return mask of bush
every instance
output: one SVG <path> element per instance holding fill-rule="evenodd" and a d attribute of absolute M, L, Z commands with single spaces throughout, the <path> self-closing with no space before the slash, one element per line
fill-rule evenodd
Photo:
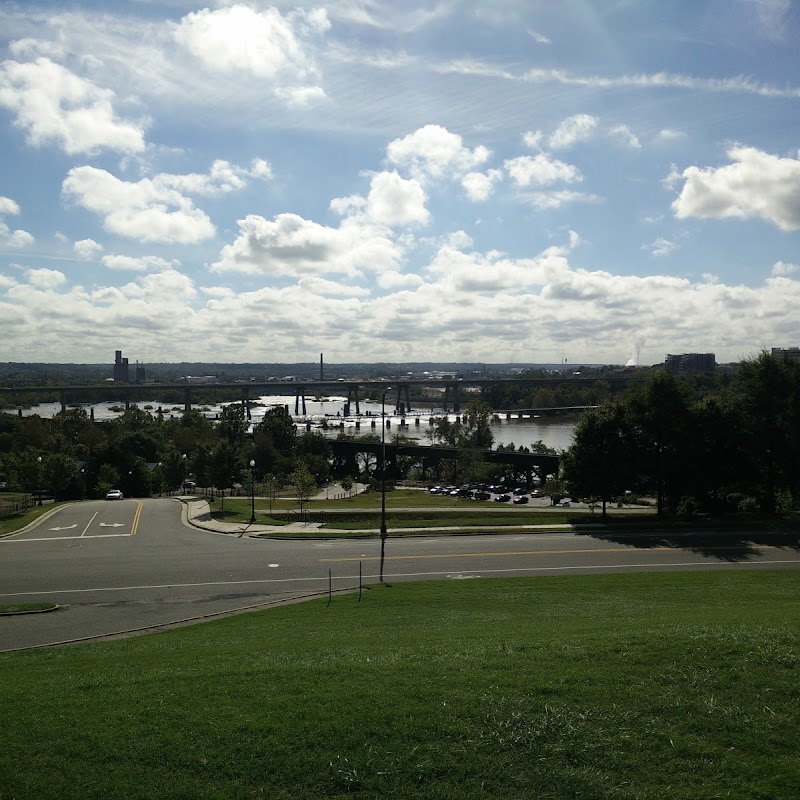
<path fill-rule="evenodd" d="M 697 500 L 693 497 L 683 497 L 678 504 L 678 514 L 686 516 L 693 516 L 699 513 L 700 509 L 700 506 Z"/>

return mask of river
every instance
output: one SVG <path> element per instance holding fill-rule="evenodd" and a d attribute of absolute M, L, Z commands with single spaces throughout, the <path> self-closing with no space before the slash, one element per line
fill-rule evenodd
<path fill-rule="evenodd" d="M 333 438 L 343 432 L 348 435 L 380 434 L 381 403 L 362 400 L 360 404 L 361 416 L 343 417 L 346 397 L 331 396 L 323 399 L 305 400 L 305 415 L 293 415 L 298 430 L 318 430 Z M 572 434 L 577 420 L 576 416 L 562 416 L 506 419 L 505 415 L 491 423 L 495 446 L 511 444 L 527 447 L 540 440 L 549 447 L 562 451 L 572 444 Z M 390 426 L 387 430 L 387 439 L 398 433 L 413 439 L 428 443 L 427 432 L 431 430 L 430 420 L 432 416 L 441 417 L 444 410 L 433 408 L 418 412 L 410 412 L 403 417 L 387 409 L 387 416 Z M 272 406 L 285 406 L 293 412 L 294 399 L 283 395 L 269 395 L 253 399 L 251 414 L 253 424 L 257 424 Z M 116 418 L 121 415 L 120 402 L 101 402 L 90 405 L 70 406 L 84 408 L 88 414 L 92 408 L 95 420 L 104 421 Z M 61 411 L 60 403 L 42 403 L 21 411 L 23 416 L 38 415 L 44 418 L 51 418 Z M 184 412 L 182 406 L 154 401 L 137 404 L 142 408 L 154 414 L 160 406 L 165 416 L 179 416 Z M 221 413 L 223 405 L 198 405 L 194 408 L 213 420 Z M 451 412 L 446 416 L 453 422 L 457 416 Z"/>

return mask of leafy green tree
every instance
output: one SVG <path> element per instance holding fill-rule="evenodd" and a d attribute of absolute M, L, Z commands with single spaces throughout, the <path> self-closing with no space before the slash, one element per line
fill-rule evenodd
<path fill-rule="evenodd" d="M 651 484 L 656 489 L 658 514 L 662 514 L 667 509 L 674 511 L 680 499 L 686 494 L 689 483 L 685 460 L 689 457 L 691 437 L 690 410 L 685 386 L 670 372 L 659 370 L 649 376 L 644 386 L 630 391 L 626 405 L 626 414 L 630 423 L 630 456 L 640 484 Z"/>
<path fill-rule="evenodd" d="M 96 481 L 93 493 L 96 497 L 103 497 L 111 488 L 119 488 L 121 484 L 119 470 L 113 465 L 106 463 L 100 465 L 97 471 Z"/>
<path fill-rule="evenodd" d="M 280 486 L 275 474 L 270 473 L 265 476 L 264 483 L 264 489 L 265 495 L 268 501 L 270 517 L 272 514 L 273 508 Z"/>
<path fill-rule="evenodd" d="M 740 435 L 744 443 L 747 470 L 761 481 L 760 500 L 762 509 L 771 512 L 775 511 L 777 493 L 782 489 L 791 490 L 797 497 L 800 480 L 800 363 L 762 353 L 758 357 L 740 364 L 730 388 L 741 418 Z"/>
<path fill-rule="evenodd" d="M 573 436 L 573 446 L 563 455 L 562 476 L 570 487 L 570 491 L 581 496 L 599 497 L 602 503 L 602 513 L 605 517 L 607 503 L 624 492 L 631 484 L 633 474 L 631 458 L 632 452 L 632 435 L 625 406 L 619 403 L 612 403 L 588 412 L 583 415 L 576 426 Z"/>
<path fill-rule="evenodd" d="M 75 462 L 72 458 L 63 453 L 50 453 L 43 460 L 43 483 L 52 494 L 55 501 L 63 500 L 68 493 L 76 497 L 80 492 Z"/>
<path fill-rule="evenodd" d="M 214 487 L 222 491 L 223 503 L 225 489 L 231 489 L 235 483 L 240 482 L 243 474 L 243 465 L 239 456 L 238 450 L 231 442 L 223 440 L 217 445 L 211 455 L 209 471 Z"/>
<path fill-rule="evenodd" d="M 249 426 L 246 416 L 244 406 L 240 403 L 232 403 L 223 407 L 220 417 L 218 429 L 220 436 L 237 449 L 241 449 L 245 441 Z"/>
<path fill-rule="evenodd" d="M 291 478 L 291 482 L 301 513 L 309 500 L 316 491 L 317 485 L 312 475 L 303 463 L 293 471 Z"/>
<path fill-rule="evenodd" d="M 296 429 L 289 413 L 283 406 L 275 406 L 266 412 L 261 422 L 257 427 L 258 431 L 269 435 L 275 448 L 286 458 L 290 458 L 294 455 L 296 444 Z"/>
<path fill-rule="evenodd" d="M 457 445 L 461 447 L 491 449 L 494 442 L 494 435 L 491 429 L 491 421 L 493 414 L 491 406 L 487 403 L 473 398 L 469 403 L 463 419 L 463 424 L 457 440 Z"/>
<path fill-rule="evenodd" d="M 13 451 L 18 452 L 23 451 L 29 448 L 36 450 L 45 450 L 51 435 L 50 427 L 47 420 L 42 419 L 39 415 L 30 415 L 21 420 L 14 436 L 13 443 Z"/>
<path fill-rule="evenodd" d="M 318 485 L 325 483 L 329 479 L 330 471 L 331 443 L 320 432 L 312 431 L 304 434 L 297 439 L 297 455 L 298 461 L 306 466 Z"/>
<path fill-rule="evenodd" d="M 344 476 L 340 482 L 342 488 L 344 492 L 348 493 L 348 499 L 350 499 L 350 493 L 353 487 L 354 482 L 352 478 L 348 476 Z"/>

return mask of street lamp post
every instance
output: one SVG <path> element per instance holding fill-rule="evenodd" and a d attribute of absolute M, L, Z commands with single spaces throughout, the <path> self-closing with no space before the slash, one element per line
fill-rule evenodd
<path fill-rule="evenodd" d="M 251 458 L 249 464 L 251 471 L 251 516 L 250 523 L 252 524 L 256 522 L 254 502 L 254 474 L 255 460 Z"/>
<path fill-rule="evenodd" d="M 36 476 L 37 480 L 37 506 L 43 506 L 41 495 L 41 471 L 42 457 L 38 455 L 37 459 L 37 472 Z"/>
<path fill-rule="evenodd" d="M 186 474 L 186 465 L 187 453 L 182 454 L 183 473 L 183 477 L 181 489 L 181 495 L 185 494 Z"/>
<path fill-rule="evenodd" d="M 379 578 L 381 583 L 383 582 L 385 547 L 387 535 L 386 516 L 385 480 L 386 462 L 385 435 L 386 428 L 385 409 L 386 394 L 392 389 L 387 386 L 383 392 L 381 401 L 382 409 L 381 417 L 382 421 L 381 475 L 381 515 L 380 538 L 381 542 L 380 559 L 380 571 Z"/>

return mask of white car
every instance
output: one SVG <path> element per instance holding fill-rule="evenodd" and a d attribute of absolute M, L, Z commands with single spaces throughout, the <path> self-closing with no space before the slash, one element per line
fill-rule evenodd
<path fill-rule="evenodd" d="M 123 494 L 121 490 L 117 489 L 111 489 L 106 495 L 106 500 L 123 500 Z"/>

